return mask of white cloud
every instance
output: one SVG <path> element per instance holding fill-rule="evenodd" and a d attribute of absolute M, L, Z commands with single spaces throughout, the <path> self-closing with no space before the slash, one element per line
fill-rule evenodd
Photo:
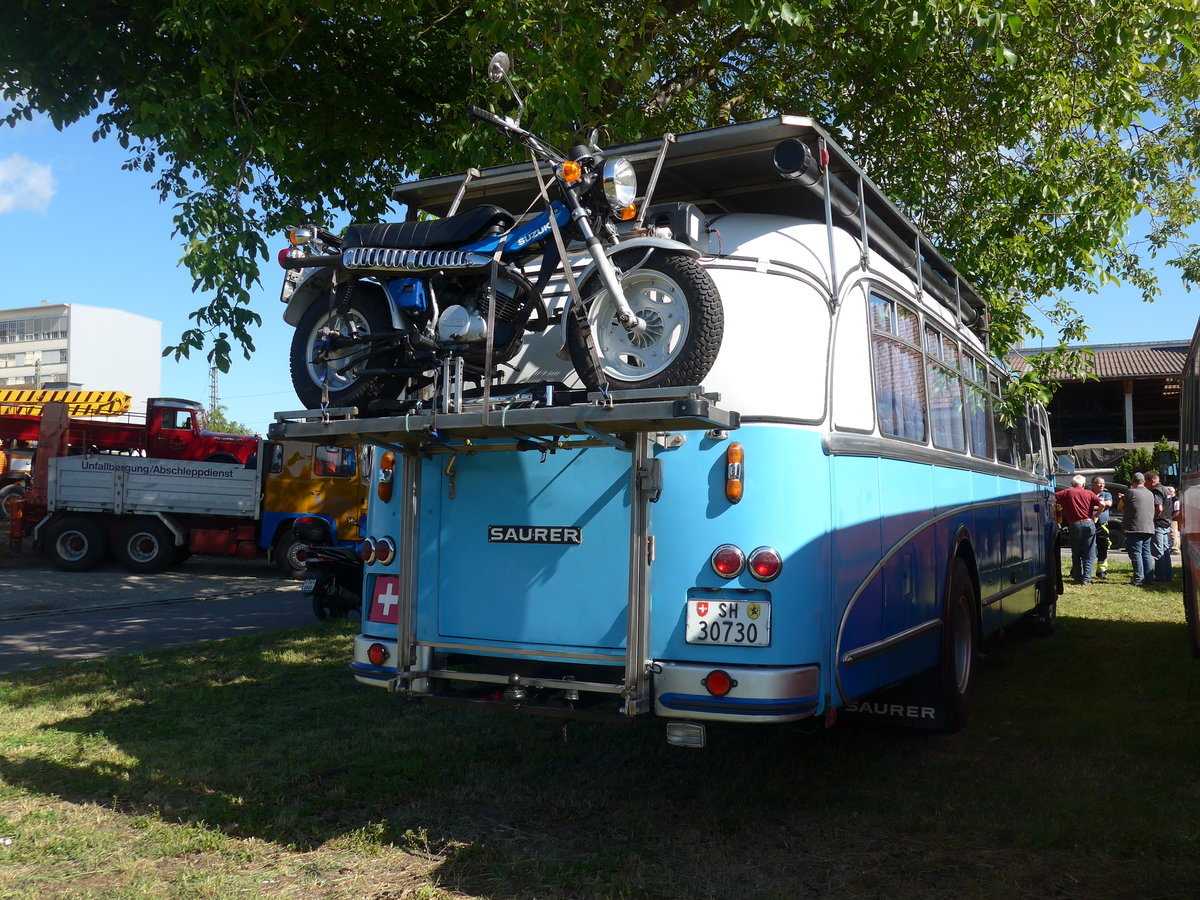
<path fill-rule="evenodd" d="M 53 175 L 50 166 L 38 163 L 19 154 L 0 159 L 0 214 L 15 211 L 26 210 L 45 212 L 56 191 Z"/>

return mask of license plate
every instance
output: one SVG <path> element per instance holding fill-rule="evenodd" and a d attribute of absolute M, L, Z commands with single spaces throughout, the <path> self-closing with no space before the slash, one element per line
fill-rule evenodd
<path fill-rule="evenodd" d="M 316 578 L 306 578 L 302 585 L 302 593 L 312 593 L 316 585 Z"/>
<path fill-rule="evenodd" d="M 686 642 L 696 644 L 747 646 L 770 646 L 771 605 L 769 601 L 756 600 L 748 601 L 717 599 L 702 600 L 688 599 L 687 605 Z"/>
<path fill-rule="evenodd" d="M 304 274 L 300 269 L 291 269 L 286 272 L 281 290 L 280 302 L 287 302 L 295 291 L 299 284 L 303 280 Z"/>

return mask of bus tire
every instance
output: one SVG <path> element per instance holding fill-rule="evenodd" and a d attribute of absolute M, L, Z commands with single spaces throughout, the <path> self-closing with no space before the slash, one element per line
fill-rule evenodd
<path fill-rule="evenodd" d="M 101 523 L 89 517 L 81 516 L 70 516 L 52 524 L 49 528 L 43 545 L 51 566 L 64 571 L 88 571 L 100 563 L 106 555 L 108 547 L 107 535 Z"/>
<path fill-rule="evenodd" d="M 287 579 L 299 580 L 304 578 L 306 570 L 305 563 L 297 557 L 299 552 L 308 546 L 285 530 L 279 537 L 272 551 L 272 562 Z"/>
<path fill-rule="evenodd" d="M 1184 539 L 1181 543 L 1180 549 L 1181 567 L 1183 571 L 1183 599 L 1186 625 L 1191 652 L 1193 658 L 1200 658 L 1200 598 L 1197 593 L 1196 584 L 1192 574 L 1189 558 L 1188 542 Z"/>
<path fill-rule="evenodd" d="M 622 273 L 621 282 L 633 312 L 648 323 L 645 334 L 631 337 L 616 320 L 616 307 L 597 272 L 582 287 L 582 297 L 589 298 L 588 315 L 603 377 L 611 389 L 626 389 L 700 385 L 715 361 L 723 338 L 723 309 L 720 295 L 708 272 L 694 258 L 656 249 L 642 266 Z M 568 320 L 567 343 L 572 363 L 584 384 L 591 390 L 598 389 L 592 369 L 591 354 L 573 316 Z M 635 263 L 640 251 L 629 251 Z"/>
<path fill-rule="evenodd" d="M 942 658 L 938 670 L 939 690 L 945 713 L 945 730 L 951 732 L 957 731 L 964 727 L 969 717 L 975 679 L 978 635 L 977 619 L 978 599 L 970 571 L 965 561 L 956 557 L 953 563 L 943 618 Z"/>
<path fill-rule="evenodd" d="M 144 517 L 132 520 L 119 529 L 114 547 L 114 552 L 119 562 L 130 572 L 145 574 L 160 572 L 174 565 L 178 559 L 174 536 L 164 524 L 156 519 Z"/>

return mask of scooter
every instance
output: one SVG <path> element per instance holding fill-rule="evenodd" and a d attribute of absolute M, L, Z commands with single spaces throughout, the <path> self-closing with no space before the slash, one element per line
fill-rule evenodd
<path fill-rule="evenodd" d="M 305 564 L 305 579 L 300 590 L 310 599 L 316 619 L 323 621 L 345 617 L 347 613 L 361 608 L 363 561 L 355 548 L 334 546 L 332 531 L 327 521 L 319 517 L 305 516 L 294 521 L 292 526 L 293 536 L 305 546 L 296 554 Z"/>

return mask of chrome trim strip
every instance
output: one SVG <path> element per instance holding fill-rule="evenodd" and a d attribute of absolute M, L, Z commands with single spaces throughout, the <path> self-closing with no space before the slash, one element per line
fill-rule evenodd
<path fill-rule="evenodd" d="M 986 607 L 1023 590 L 1042 581 L 1046 577 L 1043 575 L 1038 575 L 1025 580 L 991 596 L 988 599 L 981 602 L 981 606 Z"/>
<path fill-rule="evenodd" d="M 1022 469 L 950 451 L 936 449 L 923 445 L 871 435 L 832 433 L 823 438 L 826 451 L 831 455 L 866 456 L 935 465 L 945 468 L 963 469 L 982 474 L 997 475 L 1023 482 L 1049 487 L 1049 480 Z"/>
<path fill-rule="evenodd" d="M 860 662 L 885 652 L 903 643 L 921 636 L 931 631 L 942 627 L 942 619 L 931 619 L 890 636 L 880 641 L 857 648 L 844 654 L 840 659 L 843 664 L 850 665 Z"/>

